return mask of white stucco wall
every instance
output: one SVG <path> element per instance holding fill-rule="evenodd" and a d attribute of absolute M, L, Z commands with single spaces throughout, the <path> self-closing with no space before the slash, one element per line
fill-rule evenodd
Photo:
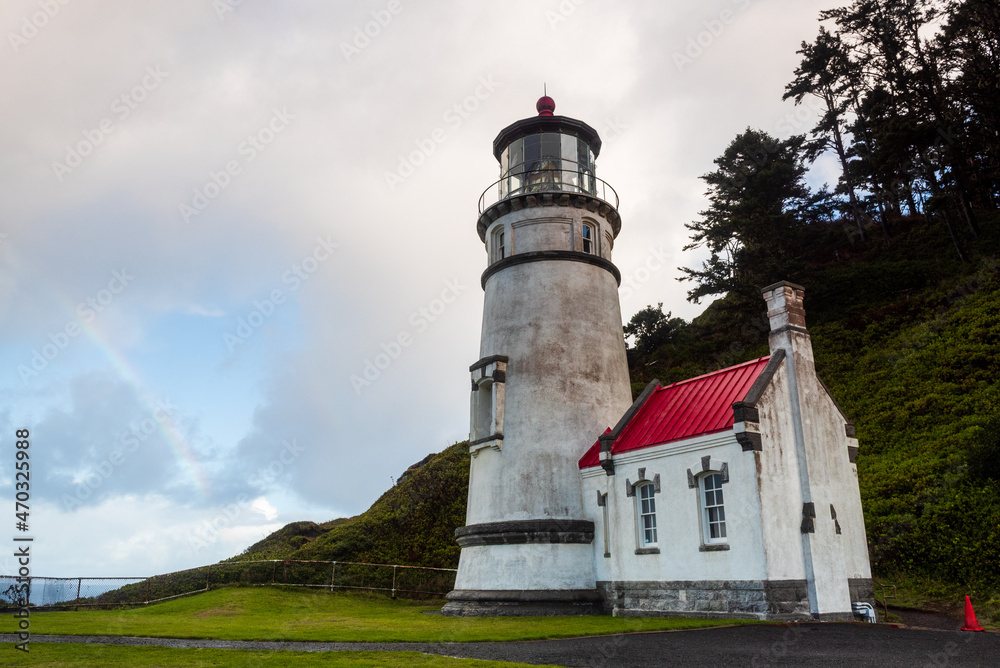
<path fill-rule="evenodd" d="M 594 548 L 595 570 L 598 580 L 649 581 L 701 580 L 759 580 L 767 578 L 767 565 L 761 528 L 757 481 L 753 453 L 743 453 L 731 430 L 615 456 L 615 476 L 608 476 L 601 467 L 581 471 L 587 515 L 598 525 Z M 689 487 L 687 469 L 701 475 L 703 456 L 710 456 L 713 464 L 725 462 L 728 466 L 729 482 L 723 485 L 729 551 L 700 551 L 703 544 L 700 489 Z M 661 491 L 654 496 L 656 501 L 659 554 L 635 554 L 639 544 L 636 497 L 626 496 L 626 478 L 634 484 L 640 467 L 646 468 L 645 478 L 651 481 L 659 473 Z M 611 558 L 603 557 L 603 514 L 597 503 L 598 491 L 608 494 L 611 543 Z"/>
<path fill-rule="evenodd" d="M 795 445 L 793 420 L 790 407 L 787 367 L 783 364 L 776 372 L 757 405 L 760 418 L 759 425 L 763 447 L 762 451 L 753 453 L 759 473 L 760 503 L 762 511 L 764 541 L 769 577 L 773 579 L 806 579 L 801 540 L 801 513 L 803 504 Z"/>

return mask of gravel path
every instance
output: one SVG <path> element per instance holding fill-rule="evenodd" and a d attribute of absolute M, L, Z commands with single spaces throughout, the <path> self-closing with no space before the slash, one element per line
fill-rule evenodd
<path fill-rule="evenodd" d="M 413 651 L 459 657 L 578 667 L 620 667 L 624 668 L 734 666 L 757 668 L 787 666 L 877 668 L 967 667 L 972 668 L 997 668 L 1000 664 L 1000 634 L 904 629 L 876 625 L 826 623 L 783 626 L 747 626 L 675 632 L 655 632 L 545 641 L 490 643 L 370 643 L 241 641 L 93 636 L 32 636 L 32 642 L 92 643 L 120 645 L 263 650 L 327 651 Z M 3 642 L 12 642 L 15 636 L 0 633 Z"/>

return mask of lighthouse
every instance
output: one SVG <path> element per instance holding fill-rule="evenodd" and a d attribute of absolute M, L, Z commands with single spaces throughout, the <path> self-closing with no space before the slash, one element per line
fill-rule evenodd
<path fill-rule="evenodd" d="M 602 611 L 595 576 L 594 523 L 585 510 L 578 460 L 598 435 L 617 423 L 632 403 L 618 291 L 621 276 L 611 257 L 621 226 L 616 192 L 595 174 L 602 141 L 595 129 L 580 120 L 554 114 L 555 102 L 546 95 L 536 103 L 537 114 L 502 129 L 492 144 L 501 177 L 480 197 L 477 230 L 488 259 L 480 281 L 485 294 L 479 359 L 471 365 L 470 439 L 471 465 L 466 526 L 455 530 L 461 553 L 456 583 L 443 613 L 457 615 L 589 614 Z"/>

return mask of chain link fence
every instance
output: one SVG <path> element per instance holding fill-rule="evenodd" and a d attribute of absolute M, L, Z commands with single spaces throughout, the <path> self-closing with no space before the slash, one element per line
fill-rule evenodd
<path fill-rule="evenodd" d="M 411 598 L 439 598 L 454 588 L 456 569 L 350 562 L 290 560 L 253 560 L 249 561 L 227 562 L 150 577 L 69 578 L 0 576 L 0 609 L 19 607 L 23 598 L 34 609 L 72 609 L 143 605 L 207 591 L 212 588 L 243 586 L 288 586 L 340 591 L 361 590 Z"/>

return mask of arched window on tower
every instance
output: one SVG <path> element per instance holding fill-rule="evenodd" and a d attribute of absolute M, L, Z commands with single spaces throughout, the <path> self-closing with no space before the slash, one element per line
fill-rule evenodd
<path fill-rule="evenodd" d="M 584 253 L 595 254 L 597 241 L 596 228 L 594 224 L 584 222 L 582 229 L 582 249 Z"/>
<path fill-rule="evenodd" d="M 492 260 L 494 262 L 504 259 L 507 255 L 506 250 L 506 240 L 505 227 L 501 224 L 493 231 L 491 244 Z"/>

